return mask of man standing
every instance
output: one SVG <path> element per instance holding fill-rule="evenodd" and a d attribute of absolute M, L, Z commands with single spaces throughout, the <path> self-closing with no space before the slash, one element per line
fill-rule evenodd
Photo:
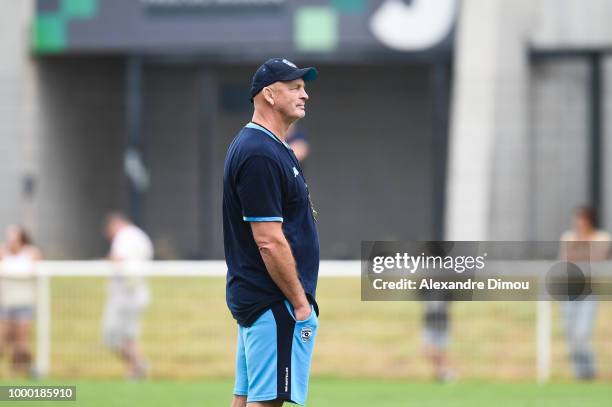
<path fill-rule="evenodd" d="M 146 377 L 148 366 L 138 346 L 138 337 L 140 329 L 141 316 L 150 301 L 150 293 L 144 277 L 140 275 L 146 262 L 153 259 L 153 245 L 146 233 L 130 222 L 128 218 L 119 213 L 112 213 L 106 218 L 105 233 L 111 244 L 109 259 L 114 262 L 115 272 L 108 281 L 108 296 L 103 318 L 103 334 L 106 345 L 111 349 L 127 364 L 129 369 L 128 377 L 132 379 L 141 379 Z"/>
<path fill-rule="evenodd" d="M 254 406 L 271 407 L 282 406 L 283 401 L 305 404 L 313 348 L 318 326 L 318 309 L 315 298 L 319 261 L 319 242 L 307 184 L 297 159 L 285 140 L 289 126 L 305 115 L 305 105 L 308 98 L 304 83 L 315 79 L 318 74 L 315 68 L 300 68 L 284 58 L 268 59 L 256 72 L 252 80 L 251 99 L 254 104 L 253 119 L 237 135 L 229 147 L 225 162 L 223 210 L 225 255 L 228 268 L 226 294 L 228 307 L 239 324 L 236 361 L 236 377 L 232 407 Z"/>

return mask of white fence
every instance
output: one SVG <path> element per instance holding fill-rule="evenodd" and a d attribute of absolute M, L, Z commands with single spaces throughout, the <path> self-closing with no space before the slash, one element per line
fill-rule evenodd
<path fill-rule="evenodd" d="M 51 371 L 52 337 L 51 329 L 54 323 L 54 316 L 52 310 L 53 297 L 51 279 L 58 277 L 107 277 L 116 271 L 110 262 L 102 261 L 42 261 L 36 266 L 37 281 L 36 358 L 37 369 L 40 374 L 45 375 Z M 535 378 L 539 383 L 547 382 L 551 377 L 551 350 L 553 323 L 552 303 L 546 301 L 533 302 L 533 312 L 535 312 L 535 340 L 533 346 L 535 357 L 534 364 Z M 183 277 L 202 278 L 221 277 L 226 274 L 226 266 L 224 261 L 158 261 L 148 263 L 143 274 L 149 277 L 162 277 L 179 278 Z M 359 261 L 322 261 L 320 271 L 320 278 L 337 277 L 350 278 L 354 280 L 359 279 L 361 266 Z M 359 292 L 355 292 L 355 296 L 359 297 Z"/>

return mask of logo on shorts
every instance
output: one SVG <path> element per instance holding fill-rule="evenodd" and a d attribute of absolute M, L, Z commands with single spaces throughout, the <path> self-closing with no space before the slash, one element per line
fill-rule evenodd
<path fill-rule="evenodd" d="M 307 342 L 311 339 L 312 335 L 312 328 L 308 327 L 304 327 L 301 329 L 301 333 L 300 335 L 301 339 L 303 342 Z"/>

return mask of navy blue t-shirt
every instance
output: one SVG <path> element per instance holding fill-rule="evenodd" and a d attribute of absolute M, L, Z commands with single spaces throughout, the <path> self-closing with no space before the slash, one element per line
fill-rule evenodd
<path fill-rule="evenodd" d="M 250 222 L 282 222 L 282 227 L 295 259 L 299 278 L 309 300 L 318 312 L 315 297 L 319 263 L 319 241 L 307 185 L 298 161 L 289 146 L 265 128 L 255 123 L 248 123 L 238 134 L 229 147 L 224 168 L 223 214 L 225 255 L 228 268 L 226 292 L 226 300 L 231 313 L 240 325 L 249 326 L 273 304 L 286 298 L 268 273 L 252 233 Z"/>

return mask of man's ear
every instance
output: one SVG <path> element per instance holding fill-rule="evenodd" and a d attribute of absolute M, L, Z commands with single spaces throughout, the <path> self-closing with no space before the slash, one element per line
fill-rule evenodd
<path fill-rule="evenodd" d="M 274 105 L 274 101 L 273 90 L 269 87 L 264 87 L 262 90 L 263 95 L 265 100 L 271 105 Z"/>

